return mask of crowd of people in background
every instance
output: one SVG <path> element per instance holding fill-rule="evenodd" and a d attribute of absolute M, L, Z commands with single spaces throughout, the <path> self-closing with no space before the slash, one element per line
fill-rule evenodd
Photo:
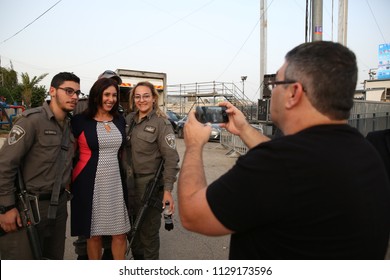
<path fill-rule="evenodd" d="M 162 177 L 158 178 L 157 189 L 131 244 L 132 257 L 136 260 L 159 260 L 160 231 L 163 208 L 167 206 L 172 214 L 177 207 L 172 194 L 178 176 L 178 201 L 181 223 L 188 230 L 210 236 L 231 235 L 229 259 L 384 259 L 388 247 L 390 228 L 390 130 L 369 133 L 366 138 L 347 124 L 357 80 L 357 67 L 355 54 L 345 46 L 332 42 L 320 41 L 298 45 L 286 54 L 284 63 L 277 72 L 275 79 L 267 84 L 271 91 L 271 114 L 273 122 L 280 132 L 280 136 L 272 139 L 250 126 L 243 113 L 227 100 L 218 104 L 227 108 L 228 122 L 219 125 L 242 139 L 249 149 L 247 153 L 239 158 L 233 167 L 214 182 L 207 182 L 204 169 L 203 148 L 209 139 L 211 127 L 198 121 L 194 111 L 189 112 L 184 131 L 185 153 L 180 167 L 174 131 L 165 114 L 158 105 L 159 95 L 154 85 L 147 81 L 140 81 L 130 92 L 126 117 L 119 110 L 119 100 L 121 79 L 115 72 L 108 70 L 102 73 L 90 89 L 88 97 L 80 101 L 80 80 L 74 73 L 62 72 L 53 77 L 49 92 L 51 99 L 39 107 L 24 111 L 12 126 L 7 140 L 0 150 L 0 228 L 0 259 L 51 259 L 60 260 L 64 258 L 68 200 L 71 207 L 70 215 L 71 235 L 77 237 L 74 246 L 79 259 L 126 259 L 129 233 L 145 203 L 144 195 L 160 164 L 163 163 Z"/>

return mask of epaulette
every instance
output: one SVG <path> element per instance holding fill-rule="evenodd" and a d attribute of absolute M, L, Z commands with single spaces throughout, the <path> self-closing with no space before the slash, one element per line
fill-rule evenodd
<path fill-rule="evenodd" d="M 136 113 L 137 112 L 131 112 L 127 114 L 125 118 L 127 122 L 130 122 L 133 118 Z"/>
<path fill-rule="evenodd" d="M 163 118 L 166 125 L 169 125 L 167 124 L 171 125 L 171 123 L 167 118 Z"/>
<path fill-rule="evenodd" d="M 32 114 L 38 113 L 42 111 L 42 107 L 37 107 L 33 108 L 26 110 L 22 113 L 22 116 L 26 117 Z"/>

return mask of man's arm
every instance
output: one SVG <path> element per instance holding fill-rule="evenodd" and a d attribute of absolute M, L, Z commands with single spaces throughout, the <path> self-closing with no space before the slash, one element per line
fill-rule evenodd
<path fill-rule="evenodd" d="M 15 180 L 22 158 L 32 145 L 34 137 L 29 129 L 33 130 L 33 126 L 29 124 L 26 118 L 21 118 L 11 130 L 6 141 L 0 151 L 0 166 L 2 166 L 2 172 L 0 172 L 0 205 L 2 206 L 11 207 L 16 204 L 16 198 L 15 191 L 16 193 Z M 15 231 L 22 226 L 21 218 L 20 217 L 19 212 L 15 207 L 0 215 L 0 226 L 5 232 Z"/>
<path fill-rule="evenodd" d="M 186 146 L 186 150 L 184 156 L 178 181 L 178 190 L 179 212 L 182 224 L 188 230 L 207 235 L 223 235 L 232 233 L 233 232 L 220 223 L 213 213 L 206 198 L 207 183 L 203 166 L 203 159 L 202 154 L 204 146 L 208 141 L 211 130 L 210 126 L 204 125 L 197 121 L 193 111 L 189 113 L 188 120 L 184 128 L 184 137 Z"/>

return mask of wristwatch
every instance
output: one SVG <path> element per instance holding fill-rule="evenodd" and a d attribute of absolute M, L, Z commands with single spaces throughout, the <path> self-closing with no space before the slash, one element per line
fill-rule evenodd
<path fill-rule="evenodd" d="M 11 205 L 9 206 L 0 206 L 0 214 L 3 214 L 12 209 L 15 208 L 15 205 Z"/>

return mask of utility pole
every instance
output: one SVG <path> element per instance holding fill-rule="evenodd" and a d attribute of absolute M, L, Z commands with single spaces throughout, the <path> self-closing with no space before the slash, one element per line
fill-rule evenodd
<path fill-rule="evenodd" d="M 0 85 L 3 86 L 4 86 L 4 80 L 3 71 L 1 71 L 0 74 Z M 0 70 L 1 68 L 1 55 L 0 57 Z"/>
<path fill-rule="evenodd" d="M 320 41 L 322 40 L 323 28 L 322 21 L 323 23 L 323 16 L 322 18 L 323 10 L 323 1 L 321 0 L 313 0 L 312 5 L 312 41 Z"/>
<path fill-rule="evenodd" d="M 338 42 L 346 47 L 347 43 L 347 30 L 348 10 L 348 0 L 339 0 L 339 4 L 338 21 Z"/>
<path fill-rule="evenodd" d="M 260 0 L 260 86 L 264 84 L 264 74 L 266 73 L 267 67 L 267 13 L 265 9 L 266 5 L 266 0 Z M 263 98 L 263 93 L 261 89 L 260 92 L 259 100 Z"/>
<path fill-rule="evenodd" d="M 244 89 L 244 85 L 245 81 L 247 78 L 247 76 L 241 76 L 242 84 L 242 95 L 243 95 L 242 99 L 243 103 L 245 99 Z"/>

